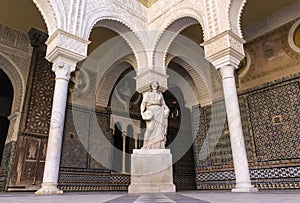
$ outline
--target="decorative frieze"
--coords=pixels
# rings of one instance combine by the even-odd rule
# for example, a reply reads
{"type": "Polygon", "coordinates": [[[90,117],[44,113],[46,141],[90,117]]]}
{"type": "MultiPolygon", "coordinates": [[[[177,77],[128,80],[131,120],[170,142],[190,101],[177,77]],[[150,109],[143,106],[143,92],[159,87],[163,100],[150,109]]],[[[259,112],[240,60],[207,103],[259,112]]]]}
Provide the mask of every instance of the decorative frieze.
{"type": "Polygon", "coordinates": [[[0,24],[0,44],[3,44],[16,49],[21,50],[27,53],[29,53],[33,50],[32,49],[30,46],[29,40],[28,36],[24,33],[12,29],[4,25],[0,24]]]}
{"type": "Polygon", "coordinates": [[[204,46],[205,54],[205,58],[209,61],[218,69],[226,65],[232,65],[236,68],[240,62],[245,56],[243,45],[245,41],[231,31],[226,31],[208,40],[201,44],[204,46]]]}
{"type": "Polygon", "coordinates": [[[89,43],[89,41],[83,39],[62,30],[58,29],[50,36],[46,43],[48,45],[47,50],[46,58],[51,62],[56,58],[61,55],[65,56],[67,59],[68,57],[70,61],[74,61],[77,62],[82,60],[86,57],[87,53],[87,47],[89,43]]]}

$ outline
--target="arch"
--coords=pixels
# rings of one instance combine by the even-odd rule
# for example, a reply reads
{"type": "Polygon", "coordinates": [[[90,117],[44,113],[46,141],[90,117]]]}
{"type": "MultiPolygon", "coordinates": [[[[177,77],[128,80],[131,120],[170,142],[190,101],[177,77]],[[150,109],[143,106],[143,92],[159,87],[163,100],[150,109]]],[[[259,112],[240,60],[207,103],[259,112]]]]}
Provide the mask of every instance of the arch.
{"type": "Polygon", "coordinates": [[[83,33],[82,34],[83,38],[88,39],[93,28],[94,27],[103,27],[111,30],[119,34],[127,43],[133,52],[136,59],[139,68],[141,65],[139,64],[145,64],[147,60],[145,54],[141,54],[144,49],[144,46],[141,40],[141,33],[135,32],[142,29],[138,25],[138,23],[131,20],[133,17],[126,14],[119,9],[116,9],[116,11],[112,11],[111,9],[99,9],[92,15],[91,15],[89,20],[86,25],[83,29],[83,33]],[[127,19],[126,21],[122,19],[127,19]]]}
{"type": "Polygon", "coordinates": [[[0,109],[0,165],[1,167],[2,158],[5,145],[7,138],[10,123],[9,118],[11,114],[11,110],[13,99],[14,92],[13,87],[11,81],[7,75],[6,75],[2,69],[0,69],[0,91],[1,89],[0,100],[1,104],[0,109]]]}
{"type": "Polygon", "coordinates": [[[128,55],[128,56],[121,59],[111,66],[105,73],[102,79],[99,83],[97,87],[96,101],[96,105],[102,107],[107,107],[109,104],[110,97],[113,90],[115,86],[114,86],[123,72],[130,67],[133,67],[136,71],[137,69],[137,64],[133,55],[128,55]]]}
{"type": "Polygon", "coordinates": [[[229,14],[229,21],[231,29],[233,32],[242,38],[243,38],[241,26],[241,18],[243,10],[246,4],[247,0],[232,0],[230,1],[229,14]]]}
{"type": "MultiPolygon", "coordinates": [[[[163,22],[156,23],[160,26],[154,27],[151,29],[156,30],[160,32],[156,39],[155,43],[154,43],[156,48],[158,46],[157,45],[161,39],[163,34],[167,31],[171,31],[177,34],[185,28],[189,27],[185,25],[180,25],[183,23],[179,21],[181,20],[185,20],[187,18],[194,19],[194,24],[195,24],[199,23],[201,26],[203,31],[204,39],[205,41],[208,37],[206,33],[208,29],[205,27],[204,18],[205,20],[204,15],[199,12],[195,9],[190,6],[186,6],[186,7],[181,6],[175,10],[169,11],[165,15],[161,16],[164,18],[163,22]],[[170,25],[175,24],[172,26],[170,25]]],[[[189,26],[193,25],[192,21],[191,23],[189,26]]],[[[170,44],[170,41],[169,43],[166,44],[170,44]]]]}
{"type": "Polygon", "coordinates": [[[154,59],[153,63],[159,67],[160,66],[164,66],[166,63],[165,59],[166,59],[168,49],[173,41],[180,32],[186,28],[192,25],[198,24],[198,22],[195,18],[187,17],[183,17],[179,19],[178,19],[168,26],[164,32],[162,34],[156,46],[153,58],[154,59]],[[160,62],[163,64],[156,64],[156,62],[160,62]]]}
{"type": "Polygon", "coordinates": [[[156,53],[153,53],[153,63],[157,66],[165,69],[164,72],[166,72],[166,54],[170,46],[178,34],[183,30],[188,27],[199,23],[202,28],[203,33],[204,37],[204,41],[207,38],[206,33],[206,29],[203,16],[202,14],[190,6],[182,7],[177,8],[174,12],[168,13],[158,30],[163,30],[159,35],[155,43],[155,47],[156,53]],[[157,62],[162,64],[156,64],[157,62]]]}
{"type": "Polygon", "coordinates": [[[206,69],[210,68],[208,63],[202,67],[195,67],[186,62],[184,59],[178,57],[170,56],[169,57],[167,67],[170,68],[176,72],[179,71],[178,73],[182,76],[184,75],[180,73],[180,70],[176,70],[177,67],[173,64],[173,67],[168,67],[174,63],[182,67],[178,67],[179,68],[183,68],[187,73],[188,75],[187,82],[193,91],[194,95],[195,93],[195,98],[191,97],[192,92],[188,90],[183,92],[184,97],[188,99],[187,103],[187,107],[191,108],[196,105],[200,104],[201,106],[205,106],[212,103],[212,97],[210,89],[210,84],[208,79],[209,75],[209,71],[195,71],[201,69],[206,69]],[[193,100],[196,99],[198,100],[193,100]]]}
{"type": "Polygon", "coordinates": [[[24,89],[25,83],[24,85],[24,80],[21,76],[18,70],[16,65],[3,55],[0,52],[0,68],[3,70],[10,80],[12,84],[14,91],[13,101],[12,108],[11,112],[21,112],[22,108],[22,102],[24,89]]]}
{"type": "Polygon", "coordinates": [[[46,0],[42,1],[38,0],[33,0],[33,1],[38,9],[41,13],[47,26],[48,34],[51,35],[55,32],[55,30],[59,28],[65,30],[66,30],[66,16],[63,4],[62,3],[60,0],[46,0]]]}

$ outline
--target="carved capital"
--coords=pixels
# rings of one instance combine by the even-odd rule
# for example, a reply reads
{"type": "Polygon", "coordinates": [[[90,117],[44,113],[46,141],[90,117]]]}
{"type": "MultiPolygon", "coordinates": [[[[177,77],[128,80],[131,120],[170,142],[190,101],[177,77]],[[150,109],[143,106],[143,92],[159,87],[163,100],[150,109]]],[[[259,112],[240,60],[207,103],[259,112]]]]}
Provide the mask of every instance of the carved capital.
{"type": "Polygon", "coordinates": [[[87,54],[87,49],[88,45],[90,42],[89,41],[59,29],[57,29],[49,38],[46,42],[46,43],[48,47],[47,48],[46,59],[52,62],[58,57],[62,55],[69,58],[69,59],[77,62],[82,60],[86,58],[87,54]]]}
{"type": "Polygon", "coordinates": [[[127,136],[127,131],[122,131],[122,136],[124,140],[127,136]]]}
{"type": "Polygon", "coordinates": [[[76,67],[76,63],[74,63],[72,64],[61,61],[57,62],[59,63],[53,63],[53,68],[51,69],[55,72],[56,78],[57,79],[62,79],[68,81],[69,81],[71,72],[75,71],[76,67]]]}
{"type": "Polygon", "coordinates": [[[165,74],[154,70],[148,70],[138,74],[135,79],[136,79],[136,83],[137,91],[140,93],[142,93],[150,90],[150,84],[155,81],[158,81],[160,85],[159,89],[162,93],[163,92],[168,89],[167,85],[167,81],[168,75],[165,74]]]}
{"type": "Polygon", "coordinates": [[[205,54],[206,59],[209,61],[218,69],[224,66],[230,65],[231,66],[237,67],[240,62],[245,56],[245,54],[243,44],[246,42],[234,33],[230,31],[226,31],[210,39],[201,44],[202,45],[204,46],[205,54]]]}

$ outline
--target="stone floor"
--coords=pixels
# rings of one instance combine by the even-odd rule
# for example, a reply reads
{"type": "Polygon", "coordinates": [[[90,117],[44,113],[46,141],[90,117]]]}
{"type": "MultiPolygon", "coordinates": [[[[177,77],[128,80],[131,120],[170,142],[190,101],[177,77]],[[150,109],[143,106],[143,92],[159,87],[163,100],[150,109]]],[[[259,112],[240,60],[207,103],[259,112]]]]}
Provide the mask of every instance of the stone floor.
{"type": "Polygon", "coordinates": [[[142,195],[129,194],[125,192],[110,192],[66,193],[62,195],[55,195],[37,196],[32,193],[18,193],[14,192],[6,193],[0,193],[0,203],[170,203],[174,202],[193,203],[265,203],[300,203],[300,190],[284,191],[261,191],[257,193],[232,193],[228,191],[183,191],[175,193],[159,194],[140,194],[142,195]]]}

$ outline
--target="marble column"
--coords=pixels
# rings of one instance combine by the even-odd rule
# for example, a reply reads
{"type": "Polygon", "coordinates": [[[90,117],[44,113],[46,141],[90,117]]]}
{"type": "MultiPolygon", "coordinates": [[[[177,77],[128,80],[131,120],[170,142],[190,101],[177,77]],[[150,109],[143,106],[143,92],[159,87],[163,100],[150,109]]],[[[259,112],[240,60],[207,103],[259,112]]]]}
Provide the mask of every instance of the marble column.
{"type": "Polygon", "coordinates": [[[136,150],[138,147],[138,133],[134,133],[135,147],[136,150]]]}
{"type": "Polygon", "coordinates": [[[126,173],[126,140],[127,132],[123,131],[122,133],[123,143],[122,158],[122,173],[126,173]]]}
{"type": "Polygon", "coordinates": [[[37,191],[36,194],[62,194],[64,191],[57,189],[58,181],[59,171],[61,152],[63,133],[65,116],[66,104],[67,98],[68,84],[70,77],[70,73],[76,69],[74,64],[71,65],[63,62],[53,63],[53,70],[55,73],[56,77],[54,93],[52,111],[48,141],[46,158],[43,179],[42,188],[37,191]]]}
{"type": "Polygon", "coordinates": [[[250,180],[249,169],[246,151],[242,128],[239,106],[236,88],[234,74],[235,67],[229,65],[227,66],[221,66],[220,71],[222,78],[223,89],[227,115],[230,134],[230,138],[233,158],[234,168],[236,179],[236,185],[232,192],[255,192],[258,190],[252,186],[250,180]]]}

